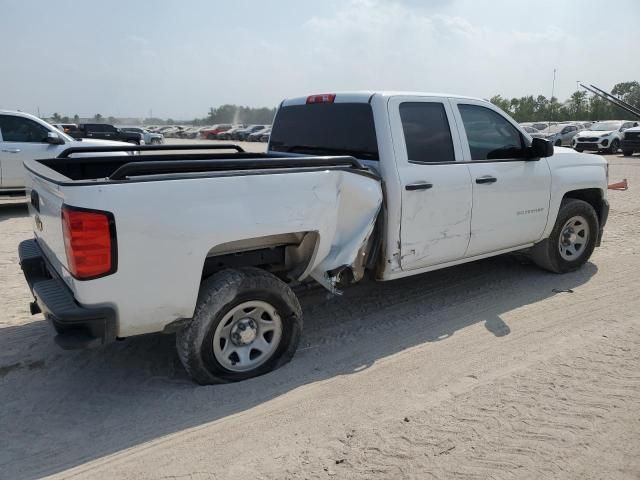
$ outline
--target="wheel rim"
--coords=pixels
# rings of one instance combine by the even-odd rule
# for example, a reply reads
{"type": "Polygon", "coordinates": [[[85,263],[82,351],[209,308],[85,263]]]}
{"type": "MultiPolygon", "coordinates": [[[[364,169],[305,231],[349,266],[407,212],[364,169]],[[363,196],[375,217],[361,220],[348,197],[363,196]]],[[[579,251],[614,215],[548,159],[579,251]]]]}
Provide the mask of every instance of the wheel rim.
{"type": "Polygon", "coordinates": [[[580,258],[585,251],[589,241],[590,229],[588,224],[585,218],[581,216],[574,216],[566,222],[561,231],[558,244],[561,257],[565,260],[570,261],[574,261],[580,258]]]}
{"type": "Polygon", "coordinates": [[[259,301],[248,301],[237,305],[227,312],[217,327],[213,339],[213,349],[216,360],[226,369],[236,372],[243,372],[254,369],[265,363],[273,354],[279,346],[282,335],[282,321],[275,308],[267,302],[259,301]]]}
{"type": "Polygon", "coordinates": [[[615,154],[618,151],[619,147],[619,142],[616,140],[614,140],[611,145],[611,152],[615,154]]]}

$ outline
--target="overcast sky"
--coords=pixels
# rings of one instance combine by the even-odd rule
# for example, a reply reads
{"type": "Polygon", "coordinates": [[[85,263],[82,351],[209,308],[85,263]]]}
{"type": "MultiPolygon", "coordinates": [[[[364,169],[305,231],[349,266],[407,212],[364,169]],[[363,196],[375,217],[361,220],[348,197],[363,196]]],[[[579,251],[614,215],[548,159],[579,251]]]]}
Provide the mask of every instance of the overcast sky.
{"type": "Polygon", "coordinates": [[[593,1],[589,0],[232,0],[219,1],[207,0],[111,0],[104,2],[61,0],[0,0],[0,108],[33,112],[89,115],[146,116],[152,108],[154,116],[185,119],[204,116],[210,106],[232,103],[255,106],[275,106],[283,97],[342,90],[375,89],[447,92],[487,98],[498,93],[508,97],[530,94],[551,95],[553,71],[557,67],[556,94],[562,101],[576,89],[576,80],[586,81],[609,90],[617,81],[640,80],[640,0],[593,1]]]}

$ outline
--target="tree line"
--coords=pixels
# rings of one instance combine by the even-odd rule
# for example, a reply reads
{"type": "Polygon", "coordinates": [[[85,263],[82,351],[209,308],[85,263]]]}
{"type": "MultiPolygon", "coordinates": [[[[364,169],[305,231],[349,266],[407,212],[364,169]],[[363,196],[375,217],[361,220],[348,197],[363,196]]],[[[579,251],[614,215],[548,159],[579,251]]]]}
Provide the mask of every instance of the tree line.
{"type": "MultiPolygon", "coordinates": [[[[163,119],[155,117],[142,119],[134,119],[136,123],[148,125],[174,125],[179,124],[199,126],[227,123],[238,124],[236,123],[251,124],[268,124],[272,123],[276,109],[274,108],[257,108],[227,104],[216,108],[210,107],[206,116],[202,118],[197,118],[190,120],[176,120],[172,118],[163,119]]],[[[101,123],[116,124],[121,123],[121,119],[111,116],[105,117],[99,113],[95,114],[92,118],[88,119],[82,118],[76,113],[73,117],[67,116],[63,116],[56,112],[47,119],[53,123],[79,123],[82,121],[91,121],[97,123],[101,123]]]]}
{"type": "MultiPolygon", "coordinates": [[[[584,91],[579,90],[574,92],[565,102],[560,103],[556,97],[548,98],[542,95],[535,97],[531,95],[518,98],[507,99],[499,95],[493,96],[490,101],[514,118],[518,122],[582,120],[601,120],[614,119],[621,120],[625,119],[636,120],[631,114],[609,102],[595,95],[591,95],[584,91]]],[[[610,92],[614,95],[633,106],[640,108],[640,83],[636,81],[617,83],[610,92]]]]}

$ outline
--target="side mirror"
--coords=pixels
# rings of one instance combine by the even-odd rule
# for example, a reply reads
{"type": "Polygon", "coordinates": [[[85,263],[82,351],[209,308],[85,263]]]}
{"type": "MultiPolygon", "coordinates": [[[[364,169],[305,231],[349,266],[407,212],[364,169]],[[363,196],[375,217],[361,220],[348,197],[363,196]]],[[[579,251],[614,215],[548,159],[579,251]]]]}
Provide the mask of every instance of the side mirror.
{"type": "Polygon", "coordinates": [[[552,156],[554,152],[554,147],[552,142],[544,139],[535,137],[532,140],[531,146],[529,148],[530,158],[543,158],[552,156]]]}
{"type": "Polygon", "coordinates": [[[58,135],[57,133],[51,131],[47,133],[47,138],[46,136],[45,142],[50,144],[57,145],[63,144],[65,143],[63,138],[58,135]]]}

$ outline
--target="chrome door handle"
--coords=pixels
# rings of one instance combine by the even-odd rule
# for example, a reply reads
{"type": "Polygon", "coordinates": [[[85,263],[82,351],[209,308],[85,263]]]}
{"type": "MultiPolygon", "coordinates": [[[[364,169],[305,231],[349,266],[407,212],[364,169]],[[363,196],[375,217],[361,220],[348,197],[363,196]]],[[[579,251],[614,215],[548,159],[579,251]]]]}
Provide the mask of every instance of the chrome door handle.
{"type": "Polygon", "coordinates": [[[426,190],[431,188],[434,186],[430,183],[424,182],[421,183],[409,184],[404,187],[408,191],[426,190]]]}
{"type": "Polygon", "coordinates": [[[19,153],[20,151],[20,149],[16,148],[11,148],[7,149],[3,149],[2,152],[11,153],[19,153]]]}
{"type": "Polygon", "coordinates": [[[475,180],[477,184],[487,184],[494,183],[498,180],[494,177],[490,176],[482,176],[484,177],[476,178],[476,180],[475,180]]]}

